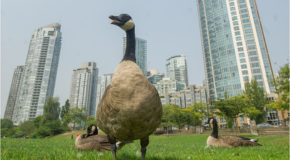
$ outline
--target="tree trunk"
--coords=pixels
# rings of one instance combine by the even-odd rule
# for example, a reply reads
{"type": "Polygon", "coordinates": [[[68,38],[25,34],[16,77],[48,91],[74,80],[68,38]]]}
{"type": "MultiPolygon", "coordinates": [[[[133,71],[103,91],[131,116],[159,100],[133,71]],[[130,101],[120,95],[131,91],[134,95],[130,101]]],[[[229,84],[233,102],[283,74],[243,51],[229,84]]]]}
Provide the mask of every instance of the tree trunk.
{"type": "Polygon", "coordinates": [[[235,131],[236,124],[236,120],[234,120],[234,126],[233,127],[235,136],[237,136],[236,129],[235,131]]]}
{"type": "Polygon", "coordinates": [[[167,138],[169,135],[168,134],[169,126],[167,126],[167,138]]]}

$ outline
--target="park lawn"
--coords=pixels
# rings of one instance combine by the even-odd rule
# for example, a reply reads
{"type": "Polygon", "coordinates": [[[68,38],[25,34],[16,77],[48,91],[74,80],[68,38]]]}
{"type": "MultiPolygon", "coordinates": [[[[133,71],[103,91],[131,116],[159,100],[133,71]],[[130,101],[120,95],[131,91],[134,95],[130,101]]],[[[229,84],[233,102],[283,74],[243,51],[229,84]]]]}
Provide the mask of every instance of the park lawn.
{"type": "MultiPolygon", "coordinates": [[[[244,135],[240,135],[250,138],[259,138],[259,143],[264,146],[255,147],[221,148],[205,148],[208,135],[204,134],[200,135],[192,135],[172,135],[168,137],[166,135],[154,136],[150,136],[150,142],[147,148],[146,160],[185,160],[189,159],[200,160],[204,160],[208,159],[213,160],[245,159],[250,160],[256,160],[261,159],[268,160],[272,159],[283,160],[289,160],[289,135],[264,136],[244,135]]],[[[57,160],[70,160],[85,159],[90,160],[92,159],[107,160],[113,159],[111,152],[104,152],[103,156],[101,152],[91,151],[79,151],[75,148],[74,141],[70,139],[72,133],[68,133],[44,139],[15,139],[9,138],[1,139],[1,160],[38,160],[42,159],[57,160]]],[[[136,153],[140,154],[140,143],[138,139],[132,144],[125,145],[120,151],[117,151],[117,160],[123,160],[127,159],[129,160],[142,159],[136,153]]],[[[76,134],[74,133],[74,139],[76,134]]]]}

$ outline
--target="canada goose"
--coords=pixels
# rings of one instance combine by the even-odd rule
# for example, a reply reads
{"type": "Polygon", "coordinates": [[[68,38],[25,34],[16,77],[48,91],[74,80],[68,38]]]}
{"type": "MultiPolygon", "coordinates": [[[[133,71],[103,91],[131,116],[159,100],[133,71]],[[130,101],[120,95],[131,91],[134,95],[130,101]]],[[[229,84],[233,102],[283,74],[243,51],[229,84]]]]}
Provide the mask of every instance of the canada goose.
{"type": "Polygon", "coordinates": [[[248,146],[261,146],[261,144],[257,143],[257,141],[256,139],[252,139],[236,136],[230,135],[226,135],[218,136],[218,127],[216,119],[214,117],[210,117],[208,120],[208,123],[209,125],[212,120],[213,127],[213,131],[207,140],[207,147],[212,147],[210,146],[219,147],[231,147],[248,146]]]}
{"type": "MultiPolygon", "coordinates": [[[[84,134],[77,137],[75,143],[77,149],[80,150],[90,150],[105,151],[109,151],[111,150],[111,146],[108,140],[107,135],[98,135],[98,130],[96,126],[94,125],[90,125],[87,129],[87,134],[84,134]]],[[[134,142],[132,141],[130,142],[118,142],[116,143],[117,147],[118,150],[122,148],[125,144],[134,142]]]]}
{"type": "Polygon", "coordinates": [[[114,159],[116,160],[116,139],[123,142],[140,139],[142,158],[143,160],[145,158],[146,148],[149,143],[149,135],[153,133],[160,124],[162,116],[162,104],[158,93],[154,86],[149,82],[136,63],[135,54],[135,26],[131,17],[127,14],[122,14],[118,16],[108,16],[112,20],[111,24],[117,25],[126,32],[127,41],[126,42],[127,45],[124,57],[114,72],[110,85],[106,89],[100,102],[97,109],[97,122],[100,129],[106,133],[111,144],[112,152],[114,159]]]}

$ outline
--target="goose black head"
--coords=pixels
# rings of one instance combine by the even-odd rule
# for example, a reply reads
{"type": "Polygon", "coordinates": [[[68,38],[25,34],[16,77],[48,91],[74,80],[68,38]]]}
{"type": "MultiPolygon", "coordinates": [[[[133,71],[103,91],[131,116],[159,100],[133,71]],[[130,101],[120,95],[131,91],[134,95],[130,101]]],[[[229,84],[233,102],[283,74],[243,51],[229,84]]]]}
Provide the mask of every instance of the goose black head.
{"type": "Polygon", "coordinates": [[[209,117],[208,120],[208,124],[212,123],[212,120],[215,118],[213,117],[209,117]]]}
{"type": "Polygon", "coordinates": [[[98,130],[96,125],[92,124],[88,126],[87,129],[87,135],[86,133],[85,138],[93,135],[98,135],[98,130]]]}
{"type": "Polygon", "coordinates": [[[135,26],[133,21],[130,15],[126,14],[120,14],[119,16],[115,16],[111,15],[108,17],[112,20],[111,23],[112,24],[119,26],[121,28],[125,31],[127,31],[133,29],[134,27],[135,26]]]}

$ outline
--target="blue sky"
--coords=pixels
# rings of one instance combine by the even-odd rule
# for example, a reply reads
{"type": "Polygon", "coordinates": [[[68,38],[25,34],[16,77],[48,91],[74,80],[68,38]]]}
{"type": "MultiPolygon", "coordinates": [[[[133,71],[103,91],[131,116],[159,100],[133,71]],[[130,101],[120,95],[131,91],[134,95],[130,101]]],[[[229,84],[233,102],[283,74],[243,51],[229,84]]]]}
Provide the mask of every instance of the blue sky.
{"type": "MultiPolygon", "coordinates": [[[[104,74],[113,73],[122,58],[122,38],[126,33],[117,27],[110,24],[109,15],[118,15],[122,13],[127,13],[131,15],[136,25],[136,36],[141,38],[147,40],[147,54],[148,70],[153,69],[157,69],[162,73],[166,73],[165,63],[167,58],[176,55],[184,54],[187,55],[189,84],[202,84],[202,80],[205,78],[201,43],[196,0],[161,0],[157,1],[153,0],[142,1],[130,0],[86,0],[82,1],[72,0],[2,0],[1,7],[1,118],[3,118],[14,70],[17,66],[25,64],[28,47],[31,36],[35,28],[39,28],[49,24],[57,22],[62,25],[62,45],[54,95],[59,97],[62,106],[69,97],[72,70],[80,68],[82,63],[92,61],[96,62],[99,69],[99,77],[104,74]]],[[[286,64],[289,53],[289,0],[257,0],[258,7],[271,60],[274,72],[277,73],[279,66],[286,64]]]]}

